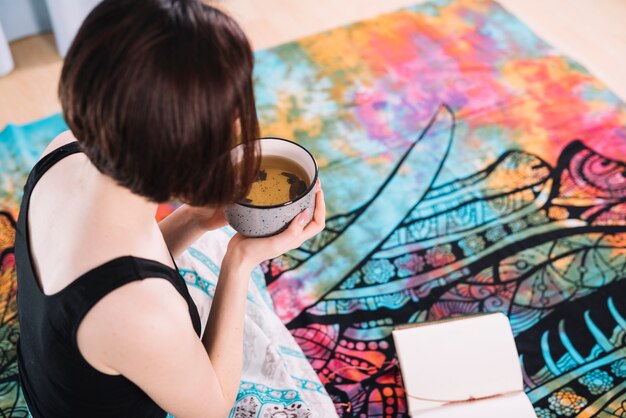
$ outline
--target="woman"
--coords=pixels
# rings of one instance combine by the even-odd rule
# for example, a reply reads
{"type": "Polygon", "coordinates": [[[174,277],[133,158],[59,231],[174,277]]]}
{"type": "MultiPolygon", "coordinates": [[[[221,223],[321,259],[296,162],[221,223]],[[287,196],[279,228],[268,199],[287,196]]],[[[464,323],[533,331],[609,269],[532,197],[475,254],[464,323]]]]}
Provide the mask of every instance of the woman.
{"type": "Polygon", "coordinates": [[[226,417],[236,397],[242,366],[244,309],[250,272],[257,263],[297,247],[323,229],[325,213],[322,191],[318,184],[314,221],[304,226],[305,213],[297,216],[286,231],[269,239],[250,239],[237,235],[229,242],[205,333],[201,339],[198,313],[172,259],[206,231],[225,225],[222,206],[241,198],[257,171],[259,158],[253,141],[259,136],[253,93],[252,74],[253,57],[247,39],[236,23],[222,12],[194,0],[105,0],[87,17],[67,55],[60,80],[60,95],[65,118],[71,130],[54,139],[34,168],[25,187],[16,240],[19,317],[22,334],[18,349],[21,383],[30,410],[34,417],[165,417],[166,411],[178,417],[226,417]],[[187,203],[159,224],[154,220],[157,204],[175,198],[187,203]],[[244,161],[233,168],[229,151],[238,143],[245,144],[244,161]]]}

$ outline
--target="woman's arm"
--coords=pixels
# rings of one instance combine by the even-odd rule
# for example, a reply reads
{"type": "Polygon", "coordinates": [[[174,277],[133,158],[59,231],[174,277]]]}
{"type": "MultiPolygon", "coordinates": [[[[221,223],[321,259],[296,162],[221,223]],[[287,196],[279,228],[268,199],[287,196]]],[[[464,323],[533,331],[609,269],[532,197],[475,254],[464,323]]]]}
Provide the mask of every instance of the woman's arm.
{"type": "Polygon", "coordinates": [[[223,418],[227,416],[233,404],[231,396],[226,396],[222,388],[222,380],[195,331],[192,324],[187,303],[174,287],[165,279],[144,279],[127,284],[108,294],[91,309],[80,324],[77,334],[77,342],[81,353],[92,366],[104,373],[121,374],[137,385],[162,408],[178,418],[223,418]]]}
{"type": "Polygon", "coordinates": [[[202,338],[202,342],[207,352],[220,383],[223,395],[231,404],[235,403],[241,376],[243,357],[243,334],[247,290],[252,268],[236,260],[227,253],[222,263],[218,282],[212,303],[206,329],[202,338]]]}
{"type": "Polygon", "coordinates": [[[247,238],[239,234],[235,235],[229,243],[227,251],[221,266],[220,276],[213,301],[203,341],[222,386],[223,394],[234,401],[238,390],[241,373],[243,349],[243,331],[247,289],[252,269],[263,261],[277,256],[291,249],[298,247],[305,241],[322,231],[325,225],[325,204],[321,188],[318,182],[316,196],[316,207],[312,222],[304,226],[308,213],[301,213],[292,221],[287,230],[275,236],[267,238],[247,238]]]}

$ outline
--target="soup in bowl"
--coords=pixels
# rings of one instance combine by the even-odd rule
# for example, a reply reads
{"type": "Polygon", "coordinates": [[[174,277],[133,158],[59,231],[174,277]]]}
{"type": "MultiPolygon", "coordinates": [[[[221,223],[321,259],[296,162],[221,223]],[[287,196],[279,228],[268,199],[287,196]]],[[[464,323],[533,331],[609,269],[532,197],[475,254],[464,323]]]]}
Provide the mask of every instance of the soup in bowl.
{"type": "MultiPolygon", "coordinates": [[[[240,201],[228,206],[225,210],[225,216],[230,225],[238,232],[249,237],[265,237],[277,234],[287,228],[288,224],[301,212],[309,208],[307,223],[312,220],[315,207],[315,186],[318,176],[318,166],[312,154],[300,144],[284,139],[271,137],[259,139],[261,162],[259,171],[245,198],[240,201]]],[[[233,150],[236,161],[241,155],[241,148],[237,147],[233,150]]]]}

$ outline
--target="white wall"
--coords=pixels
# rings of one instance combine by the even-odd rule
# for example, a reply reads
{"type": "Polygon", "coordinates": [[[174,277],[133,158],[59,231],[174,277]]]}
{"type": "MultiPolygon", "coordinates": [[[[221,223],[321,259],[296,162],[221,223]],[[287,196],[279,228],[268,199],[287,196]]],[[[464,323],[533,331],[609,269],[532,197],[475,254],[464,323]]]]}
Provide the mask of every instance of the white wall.
{"type": "Polygon", "coordinates": [[[0,0],[0,22],[7,40],[10,42],[17,39],[34,34],[51,30],[51,24],[45,0],[0,0]]]}
{"type": "Polygon", "coordinates": [[[58,51],[61,56],[65,56],[74,37],[83,21],[89,13],[101,0],[46,0],[54,33],[58,51]]]}
{"type": "Polygon", "coordinates": [[[51,30],[53,31],[58,52],[63,57],[66,53],[75,35],[86,16],[101,0],[0,0],[0,76],[6,74],[12,70],[13,64],[8,46],[8,42],[24,37],[51,30]]]}

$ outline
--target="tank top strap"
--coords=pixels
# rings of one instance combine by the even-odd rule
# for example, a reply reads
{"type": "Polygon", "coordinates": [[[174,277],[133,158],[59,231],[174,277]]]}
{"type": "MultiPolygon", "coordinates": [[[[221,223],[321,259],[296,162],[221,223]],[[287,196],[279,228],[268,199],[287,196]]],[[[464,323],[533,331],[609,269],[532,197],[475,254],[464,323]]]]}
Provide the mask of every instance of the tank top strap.
{"type": "Polygon", "coordinates": [[[161,278],[169,281],[186,301],[195,331],[200,337],[201,325],[197,309],[186,287],[184,280],[177,271],[157,261],[130,256],[123,256],[105,263],[93,269],[82,275],[58,293],[49,296],[53,298],[61,298],[61,314],[66,318],[71,318],[71,335],[75,336],[81,321],[93,306],[108,294],[126,284],[148,278],[161,278]]]}
{"type": "Polygon", "coordinates": [[[76,140],[67,144],[61,146],[48,153],[37,162],[31,171],[26,186],[25,195],[29,193],[42,176],[54,165],[59,161],[70,155],[82,152],[80,145],[76,140]]]}

